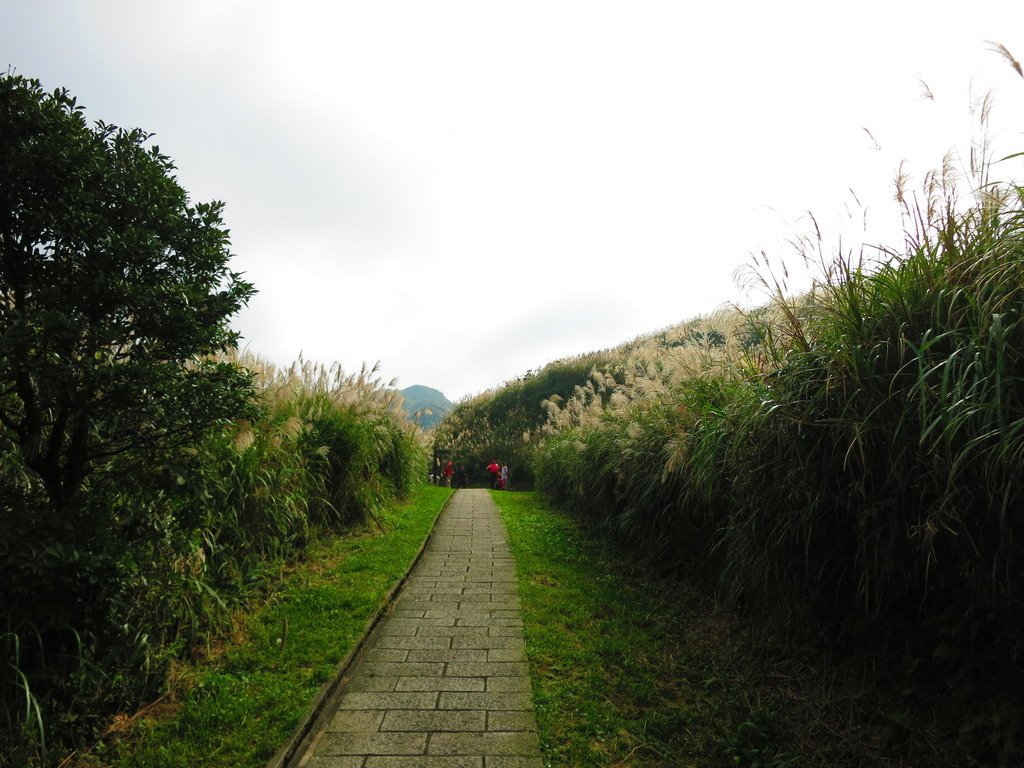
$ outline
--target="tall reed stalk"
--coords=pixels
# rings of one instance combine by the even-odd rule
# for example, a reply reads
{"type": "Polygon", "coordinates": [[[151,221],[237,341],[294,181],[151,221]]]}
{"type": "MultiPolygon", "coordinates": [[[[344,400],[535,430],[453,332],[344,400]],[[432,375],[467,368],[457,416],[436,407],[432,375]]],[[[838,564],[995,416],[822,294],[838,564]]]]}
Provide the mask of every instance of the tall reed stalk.
{"type": "Polygon", "coordinates": [[[928,673],[939,689],[946,685],[967,755],[983,763],[1013,758],[1024,735],[1024,701],[1013,689],[1024,630],[1024,444],[1024,187],[994,184],[982,173],[975,195],[960,198],[948,168],[929,176],[918,199],[900,192],[910,226],[903,245],[827,261],[823,278],[809,294],[792,299],[767,275],[772,305],[747,315],[747,330],[726,335],[720,358],[691,356],[700,363],[671,367],[667,357],[626,363],[631,379],[600,373],[565,402],[549,401],[548,440],[540,447],[536,462],[541,487],[664,563],[705,575],[729,600],[773,621],[809,624],[832,649],[859,649],[928,673]],[[971,708],[966,701],[981,695],[991,704],[971,708]]]}

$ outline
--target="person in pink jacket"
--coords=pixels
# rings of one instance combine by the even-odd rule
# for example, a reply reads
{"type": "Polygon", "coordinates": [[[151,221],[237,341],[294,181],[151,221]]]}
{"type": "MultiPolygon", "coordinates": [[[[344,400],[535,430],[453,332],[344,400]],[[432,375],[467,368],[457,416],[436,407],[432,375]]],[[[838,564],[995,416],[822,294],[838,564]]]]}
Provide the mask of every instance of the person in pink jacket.
{"type": "Polygon", "coordinates": [[[492,475],[492,488],[499,489],[501,467],[496,460],[493,460],[487,467],[487,471],[492,475]]]}

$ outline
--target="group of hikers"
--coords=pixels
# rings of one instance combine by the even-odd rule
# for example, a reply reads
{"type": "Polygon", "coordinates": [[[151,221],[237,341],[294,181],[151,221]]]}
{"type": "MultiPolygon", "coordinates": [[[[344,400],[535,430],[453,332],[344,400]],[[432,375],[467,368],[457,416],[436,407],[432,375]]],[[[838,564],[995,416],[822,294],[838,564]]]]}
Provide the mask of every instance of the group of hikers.
{"type": "Polygon", "coordinates": [[[497,490],[504,490],[508,489],[508,479],[509,477],[507,465],[499,465],[495,459],[486,468],[492,477],[492,487],[497,490]]]}
{"type": "MultiPolygon", "coordinates": [[[[445,487],[466,488],[468,484],[468,472],[465,466],[461,465],[456,468],[454,462],[449,460],[445,464],[442,469],[439,478],[431,477],[432,482],[440,481],[445,487]]],[[[499,464],[495,459],[485,468],[491,477],[491,487],[497,490],[509,490],[509,471],[507,465],[499,464]]]]}

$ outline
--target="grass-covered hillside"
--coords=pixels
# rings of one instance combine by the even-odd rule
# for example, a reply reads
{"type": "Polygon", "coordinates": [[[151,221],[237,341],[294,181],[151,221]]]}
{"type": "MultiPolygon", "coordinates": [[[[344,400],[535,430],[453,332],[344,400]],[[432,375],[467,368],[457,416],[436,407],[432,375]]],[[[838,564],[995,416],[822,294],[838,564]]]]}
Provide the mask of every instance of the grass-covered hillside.
{"type": "MultiPolygon", "coordinates": [[[[622,384],[628,388],[640,380],[645,388],[656,381],[671,381],[724,360],[732,347],[750,348],[760,343],[760,330],[736,310],[724,309],[710,316],[692,319],[608,349],[553,361],[516,379],[459,402],[432,432],[439,447],[457,463],[466,465],[473,480],[486,483],[485,467],[493,458],[508,465],[518,489],[533,487],[535,475],[535,449],[542,439],[566,423],[585,419],[587,412],[599,412],[616,393],[613,388],[622,384]]],[[[771,310],[758,310],[756,317],[767,317],[771,310]]]]}

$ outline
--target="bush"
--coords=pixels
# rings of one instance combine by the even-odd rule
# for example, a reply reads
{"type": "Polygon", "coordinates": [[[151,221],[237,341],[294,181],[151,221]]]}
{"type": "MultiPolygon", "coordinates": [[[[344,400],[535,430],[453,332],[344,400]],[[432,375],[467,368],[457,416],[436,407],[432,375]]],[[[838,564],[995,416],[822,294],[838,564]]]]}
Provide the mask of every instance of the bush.
{"type": "MultiPolygon", "coordinates": [[[[203,648],[232,629],[232,615],[249,600],[259,597],[286,562],[299,556],[312,537],[325,530],[340,530],[374,516],[382,505],[409,492],[425,456],[418,431],[405,419],[394,391],[383,386],[366,370],[352,377],[335,368],[301,364],[282,372],[251,358],[239,362],[254,372],[257,395],[252,417],[238,421],[138,472],[128,482],[110,483],[89,493],[74,531],[60,521],[28,528],[9,517],[0,521],[11,534],[0,537],[0,560],[7,566],[5,614],[8,630],[1,637],[4,729],[0,737],[11,765],[71,748],[104,727],[113,713],[134,707],[157,694],[169,659],[203,648]],[[112,529],[94,525],[104,514],[117,522],[112,529]],[[39,607],[49,615],[46,626],[36,619],[39,607]]],[[[34,497],[45,512],[43,496],[21,495],[26,505],[34,497]]],[[[8,471],[2,481],[15,485],[18,477],[8,471]]]]}
{"type": "Polygon", "coordinates": [[[1018,754],[1022,721],[1005,713],[1024,711],[1015,664],[1024,614],[1024,466],[1024,188],[990,188],[967,207],[952,197],[932,203],[903,249],[874,264],[837,260],[822,285],[794,302],[779,295],[773,307],[757,313],[731,364],[717,370],[692,371],[675,381],[659,371],[631,384],[614,384],[596,374],[593,387],[551,415],[558,434],[541,446],[535,461],[542,488],[667,565],[702,572],[732,600],[774,623],[809,622],[833,650],[855,650],[903,667],[919,695],[938,695],[972,760],[1000,762],[1018,754]],[[566,413],[587,411],[589,403],[602,406],[587,418],[566,418],[566,413]],[[969,702],[979,697],[992,703],[983,708],[969,702]],[[595,401],[601,386],[612,390],[595,401]]]}

